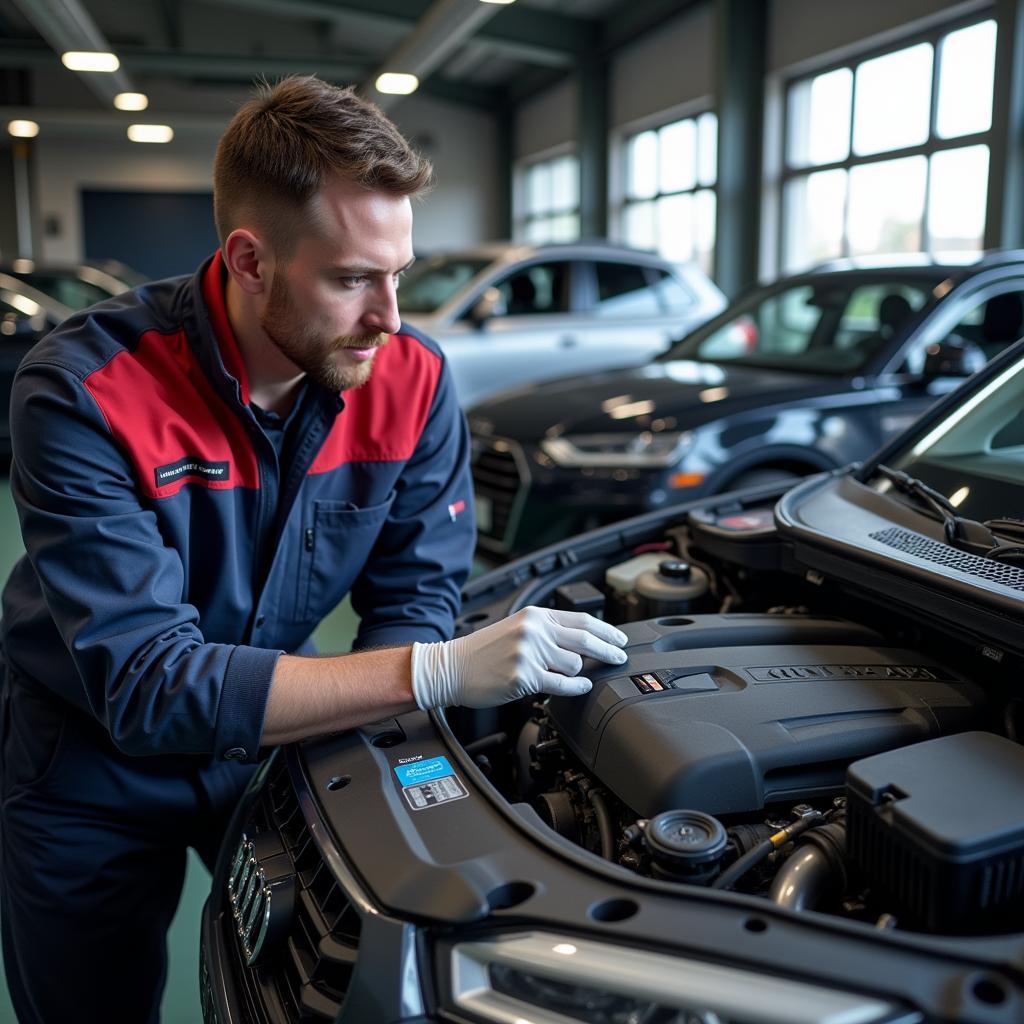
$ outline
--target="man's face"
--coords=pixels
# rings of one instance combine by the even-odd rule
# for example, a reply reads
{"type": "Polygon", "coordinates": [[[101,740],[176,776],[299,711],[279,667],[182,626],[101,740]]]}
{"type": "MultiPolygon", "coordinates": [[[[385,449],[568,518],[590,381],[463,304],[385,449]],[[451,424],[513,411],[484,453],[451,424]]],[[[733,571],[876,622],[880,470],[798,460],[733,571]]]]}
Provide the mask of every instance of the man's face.
{"type": "Polygon", "coordinates": [[[377,351],[400,326],[396,293],[399,274],[412,263],[411,206],[408,198],[370,191],[342,179],[331,179],[310,203],[311,231],[306,228],[291,257],[275,266],[270,292],[261,317],[262,329],[287,362],[333,392],[363,386],[371,374],[377,351]]]}

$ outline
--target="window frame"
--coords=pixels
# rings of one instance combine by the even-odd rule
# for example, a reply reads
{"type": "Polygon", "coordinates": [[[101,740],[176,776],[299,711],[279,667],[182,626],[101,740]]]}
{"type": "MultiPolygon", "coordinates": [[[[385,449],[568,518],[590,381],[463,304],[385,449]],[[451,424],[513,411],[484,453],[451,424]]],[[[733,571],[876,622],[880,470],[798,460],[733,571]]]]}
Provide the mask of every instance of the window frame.
{"type": "MultiPolygon", "coordinates": [[[[643,203],[656,203],[665,196],[688,195],[695,197],[698,192],[710,191],[715,197],[714,233],[709,253],[709,267],[707,271],[709,278],[714,265],[718,236],[719,175],[718,158],[718,134],[720,129],[717,106],[710,97],[704,96],[698,100],[665,110],[619,127],[612,134],[612,165],[609,219],[612,239],[623,245],[636,246],[626,236],[627,207],[643,203]],[[690,120],[696,124],[703,115],[712,114],[716,120],[715,170],[714,182],[710,185],[700,184],[698,155],[698,174],[692,188],[662,192],[660,186],[651,197],[631,199],[629,185],[629,150],[632,139],[648,131],[659,132],[667,126],[690,120]]],[[[661,258],[665,258],[658,248],[648,251],[661,258]]],[[[697,129],[698,149],[699,155],[699,129],[697,129]]],[[[694,256],[689,262],[698,264],[694,256]]]]}
{"type": "Polygon", "coordinates": [[[580,239],[581,194],[580,181],[580,157],[575,143],[567,143],[545,151],[529,155],[518,160],[514,163],[513,186],[512,236],[514,242],[524,244],[572,244],[580,239]],[[527,180],[531,169],[543,164],[552,164],[566,158],[575,159],[577,184],[575,205],[570,207],[555,207],[541,215],[528,212],[528,189],[527,180]],[[530,240],[527,232],[532,223],[545,222],[564,216],[575,216],[577,221],[577,234],[570,239],[537,243],[530,240]]]}
{"type": "Polygon", "coordinates": [[[944,139],[937,135],[938,94],[943,55],[940,41],[951,33],[989,21],[996,21],[997,38],[1003,27],[993,6],[911,32],[882,44],[860,49],[839,59],[783,76],[781,80],[781,155],[777,189],[779,228],[775,242],[777,266],[782,273],[802,272],[819,262],[787,270],[787,234],[785,228],[792,216],[787,206],[788,187],[792,182],[825,171],[842,170],[847,173],[847,185],[842,215],[843,229],[840,254],[832,258],[851,259],[848,229],[848,218],[850,197],[849,174],[853,168],[918,156],[926,157],[926,174],[920,225],[922,253],[931,254],[928,220],[932,170],[931,157],[938,152],[961,149],[984,144],[990,153],[986,197],[986,218],[992,198],[993,168],[998,152],[997,95],[998,83],[994,75],[992,122],[987,130],[944,139]],[[922,43],[931,43],[933,50],[928,139],[924,143],[862,156],[855,156],[853,146],[857,92],[857,67],[866,62],[922,43]],[[844,68],[852,72],[848,155],[845,159],[826,163],[796,166],[790,163],[791,92],[801,83],[844,68]]]}

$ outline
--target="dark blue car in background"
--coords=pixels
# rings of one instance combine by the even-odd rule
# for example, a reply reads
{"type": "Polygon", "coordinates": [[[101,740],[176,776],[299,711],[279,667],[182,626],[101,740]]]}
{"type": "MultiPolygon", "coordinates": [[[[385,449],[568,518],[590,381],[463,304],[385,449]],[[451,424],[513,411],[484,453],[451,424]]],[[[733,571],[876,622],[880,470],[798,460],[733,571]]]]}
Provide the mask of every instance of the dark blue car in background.
{"type": "Polygon", "coordinates": [[[474,446],[474,478],[481,551],[498,558],[525,552],[588,528],[710,494],[803,476],[864,458],[1024,332],[1024,252],[1008,251],[944,262],[926,257],[834,263],[753,290],[646,366],[564,379],[500,394],[468,411],[474,446]]]}

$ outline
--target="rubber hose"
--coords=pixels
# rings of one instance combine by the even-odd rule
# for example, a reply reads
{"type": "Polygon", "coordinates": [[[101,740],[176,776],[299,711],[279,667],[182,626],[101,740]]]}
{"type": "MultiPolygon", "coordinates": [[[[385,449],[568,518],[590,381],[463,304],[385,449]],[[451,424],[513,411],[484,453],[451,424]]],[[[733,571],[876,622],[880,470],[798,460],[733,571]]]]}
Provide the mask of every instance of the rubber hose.
{"type": "Polygon", "coordinates": [[[802,911],[818,907],[827,893],[835,887],[835,877],[829,859],[821,849],[812,845],[804,845],[788,858],[774,878],[768,897],[778,905],[791,910],[802,911]]]}
{"type": "Polygon", "coordinates": [[[614,861],[614,840],[611,814],[606,803],[602,792],[591,788],[588,792],[588,799],[594,810],[600,837],[601,855],[605,860],[614,861]]]}

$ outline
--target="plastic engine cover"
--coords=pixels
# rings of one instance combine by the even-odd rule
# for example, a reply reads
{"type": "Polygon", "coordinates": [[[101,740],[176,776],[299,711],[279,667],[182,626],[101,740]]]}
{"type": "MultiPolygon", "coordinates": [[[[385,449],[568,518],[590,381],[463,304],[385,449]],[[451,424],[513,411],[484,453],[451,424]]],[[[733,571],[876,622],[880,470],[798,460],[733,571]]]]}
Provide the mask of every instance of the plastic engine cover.
{"type": "Polygon", "coordinates": [[[842,620],[783,615],[735,614],[661,618],[621,626],[630,638],[627,664],[613,667],[587,662],[583,671],[595,684],[584,698],[552,698],[550,717],[568,746],[606,787],[643,818],[678,807],[717,814],[757,811],[772,803],[790,804],[842,791],[847,764],[859,758],[974,726],[985,701],[980,688],[919,652],[886,646],[875,632],[842,620]]]}

